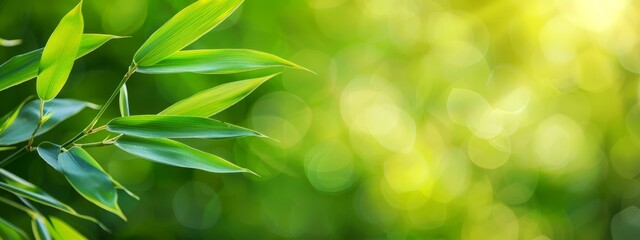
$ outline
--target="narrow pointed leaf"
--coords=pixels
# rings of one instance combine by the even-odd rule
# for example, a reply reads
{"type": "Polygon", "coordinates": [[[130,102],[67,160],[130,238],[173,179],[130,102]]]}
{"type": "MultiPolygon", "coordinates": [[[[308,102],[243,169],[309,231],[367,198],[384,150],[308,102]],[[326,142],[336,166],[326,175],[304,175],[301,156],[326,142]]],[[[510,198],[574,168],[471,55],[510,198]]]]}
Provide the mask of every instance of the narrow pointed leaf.
{"type": "Polygon", "coordinates": [[[0,151],[7,151],[15,149],[15,147],[0,147],[0,151]]]}
{"type": "MultiPolygon", "coordinates": [[[[9,145],[28,140],[35,129],[37,125],[39,117],[39,100],[33,100],[28,103],[22,108],[13,124],[7,128],[4,132],[0,133],[0,145],[9,145]]],[[[49,119],[43,124],[36,134],[37,136],[47,132],[63,121],[76,114],[86,107],[93,107],[91,103],[70,99],[55,99],[45,103],[44,108],[44,114],[50,114],[49,119]]]]}
{"type": "Polygon", "coordinates": [[[134,62],[141,66],[149,66],[155,64],[187,46],[214,28],[230,15],[244,1],[240,0],[199,0],[183,9],[175,15],[151,35],[135,54],[134,58],[134,62]]]}
{"type": "Polygon", "coordinates": [[[6,39],[0,38],[0,46],[7,47],[12,47],[20,45],[22,42],[22,40],[20,39],[6,39]]]}
{"type": "MultiPolygon", "coordinates": [[[[42,48],[20,55],[13,57],[6,62],[0,65],[0,91],[32,79],[38,76],[38,70],[43,48],[42,48]]],[[[83,34],[80,46],[75,58],[77,59],[93,51],[112,39],[121,38],[120,36],[101,34],[83,34]]]]}
{"type": "Polygon", "coordinates": [[[54,98],[64,86],[70,73],[81,42],[84,25],[82,13],[82,0],[79,4],[63,17],[45,45],[40,62],[37,83],[37,94],[41,99],[46,101],[54,98]]]}
{"type": "Polygon", "coordinates": [[[207,90],[198,93],[186,99],[180,101],[176,103],[159,113],[161,115],[184,115],[204,117],[209,117],[235,104],[247,96],[263,83],[277,75],[277,74],[264,77],[239,81],[223,84],[207,90]]]}
{"type": "Polygon", "coordinates": [[[249,136],[263,136],[254,131],[234,125],[211,119],[202,117],[184,116],[170,116],[148,115],[137,115],[133,116],[116,118],[112,120],[106,125],[108,130],[115,133],[146,138],[212,138],[216,139],[223,138],[229,138],[249,136]]]}
{"type": "Polygon", "coordinates": [[[219,157],[190,147],[179,142],[167,139],[157,139],[141,138],[129,136],[121,136],[115,143],[116,146],[129,153],[155,162],[180,167],[198,169],[210,172],[223,173],[245,172],[252,173],[250,170],[240,167],[219,157]]]}
{"type": "Polygon", "coordinates": [[[5,130],[10,126],[11,126],[16,119],[20,111],[23,107],[31,98],[32,97],[28,97],[15,108],[0,119],[0,133],[1,133],[5,130]]]}
{"type": "Polygon", "coordinates": [[[60,154],[61,150],[61,146],[50,142],[43,142],[37,146],[37,151],[40,157],[52,167],[58,171],[62,171],[61,170],[58,163],[58,155],[60,154]]]}
{"type": "Polygon", "coordinates": [[[207,50],[192,50],[180,51],[175,53],[169,57],[151,66],[141,66],[137,68],[137,72],[152,74],[173,73],[179,73],[188,72],[206,74],[230,74],[276,67],[289,67],[309,71],[301,66],[274,55],[254,50],[246,49],[211,49],[207,50]]]}
{"type": "Polygon", "coordinates": [[[0,217],[0,239],[14,240],[29,239],[29,238],[24,231],[19,228],[11,223],[0,217]]]}
{"type": "Polygon", "coordinates": [[[117,215],[126,221],[126,218],[120,209],[117,201],[118,197],[115,186],[110,177],[90,155],[80,147],[72,147],[67,151],[60,154],[58,158],[60,168],[69,182],[76,191],[86,199],[98,206],[117,215]]]}
{"type": "Polygon", "coordinates": [[[77,240],[82,240],[87,239],[85,236],[80,233],[75,229],[62,220],[58,218],[54,217],[49,217],[50,223],[51,221],[51,226],[54,228],[58,235],[63,237],[64,239],[77,240]]]}
{"type": "Polygon", "coordinates": [[[121,115],[122,116],[129,116],[130,114],[129,108],[128,91],[125,83],[120,90],[119,97],[119,107],[121,115]]]}
{"type": "Polygon", "coordinates": [[[2,189],[17,195],[31,200],[66,212],[75,215],[78,213],[74,209],[67,205],[61,202],[44,191],[38,187],[27,181],[3,169],[0,169],[0,189],[2,189]]]}
{"type": "Polygon", "coordinates": [[[47,221],[46,218],[40,215],[36,215],[32,216],[32,229],[34,236],[36,240],[50,240],[54,239],[52,235],[53,235],[51,230],[52,230],[47,221]]]}

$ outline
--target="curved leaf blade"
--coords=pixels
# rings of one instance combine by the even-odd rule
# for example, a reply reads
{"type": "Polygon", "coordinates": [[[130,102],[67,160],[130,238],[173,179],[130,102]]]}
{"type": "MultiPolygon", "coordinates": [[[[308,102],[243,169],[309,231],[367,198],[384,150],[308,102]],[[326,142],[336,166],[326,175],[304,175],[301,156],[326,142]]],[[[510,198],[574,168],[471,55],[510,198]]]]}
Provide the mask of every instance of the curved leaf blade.
{"type": "Polygon", "coordinates": [[[37,214],[33,214],[32,219],[32,229],[34,236],[36,240],[50,240],[54,239],[53,235],[54,236],[58,236],[55,232],[55,231],[48,221],[44,216],[37,214]]]}
{"type": "MultiPolygon", "coordinates": [[[[0,145],[9,145],[21,142],[29,139],[32,133],[35,129],[37,125],[39,117],[39,100],[33,100],[26,104],[20,111],[14,123],[5,130],[4,132],[0,133],[0,145]]],[[[63,121],[76,114],[86,107],[92,107],[93,104],[86,102],[70,99],[55,99],[44,103],[44,110],[45,114],[50,114],[49,119],[41,127],[36,134],[37,136],[47,132],[63,121]]]]}
{"type": "Polygon", "coordinates": [[[305,68],[277,56],[268,53],[247,49],[210,49],[208,50],[192,50],[180,51],[175,53],[169,57],[151,66],[141,66],[136,69],[137,72],[151,74],[180,73],[188,72],[206,74],[230,74],[277,67],[286,67],[310,71],[305,68]]]}
{"type": "Polygon", "coordinates": [[[84,23],[82,13],[82,1],[64,16],[50,37],[44,48],[40,62],[37,83],[37,93],[40,98],[45,101],[53,99],[63,87],[66,82],[74,63],[80,44],[84,27],[84,23]]]}
{"type": "Polygon", "coordinates": [[[42,159],[52,167],[58,171],[62,171],[61,170],[58,163],[58,156],[60,153],[62,148],[60,145],[54,144],[50,142],[43,142],[37,146],[37,152],[42,159]]]}
{"type": "Polygon", "coordinates": [[[123,136],[116,140],[115,145],[121,149],[131,154],[159,163],[180,167],[197,169],[217,173],[231,173],[244,172],[256,174],[249,170],[238,166],[222,158],[196,149],[176,141],[167,139],[157,139],[141,138],[129,136],[123,136]]]}
{"type": "Polygon", "coordinates": [[[200,0],[186,7],[171,18],[162,26],[152,34],[138,50],[134,56],[134,62],[141,66],[149,66],[155,64],[187,46],[214,28],[224,20],[234,11],[239,7],[243,0],[227,0],[223,1],[215,0],[200,0]]]}
{"type": "Polygon", "coordinates": [[[116,118],[107,123],[107,130],[111,132],[132,136],[147,138],[210,138],[215,139],[251,136],[262,136],[261,134],[251,130],[209,118],[188,116],[169,116],[147,115],[135,115],[137,116],[122,117],[116,118]]]}
{"type": "Polygon", "coordinates": [[[71,147],[68,151],[61,153],[58,158],[60,167],[63,173],[73,188],[86,199],[98,206],[106,210],[115,214],[125,220],[127,219],[122,212],[117,202],[118,198],[116,188],[110,177],[90,155],[80,147],[71,147]]]}
{"type": "Polygon", "coordinates": [[[74,209],[58,200],[47,193],[38,187],[31,183],[3,169],[0,169],[0,189],[5,190],[14,194],[31,200],[60,210],[69,213],[73,215],[77,215],[77,213],[74,209]]]}
{"type": "Polygon", "coordinates": [[[58,218],[54,217],[49,217],[49,219],[51,223],[51,225],[56,232],[65,239],[82,240],[87,239],[85,236],[80,233],[75,229],[62,220],[58,218]]]}
{"type": "Polygon", "coordinates": [[[4,132],[9,126],[11,126],[16,119],[18,115],[18,114],[23,107],[31,98],[32,97],[28,97],[9,113],[8,113],[0,119],[0,133],[4,132]]]}
{"type": "Polygon", "coordinates": [[[18,227],[9,222],[1,217],[0,218],[0,239],[13,239],[18,240],[25,239],[29,239],[25,232],[18,227]]]}
{"type": "MultiPolygon", "coordinates": [[[[0,91],[4,90],[11,87],[27,81],[38,76],[38,70],[43,48],[42,48],[20,55],[14,56],[6,62],[0,65],[0,91]]],[[[76,55],[76,59],[77,59],[95,50],[110,40],[120,38],[119,36],[102,34],[83,34],[79,49],[76,55]]]]}
{"type": "Polygon", "coordinates": [[[122,116],[129,116],[130,114],[129,108],[128,91],[125,83],[120,90],[119,97],[119,107],[121,115],[122,116]]]}
{"type": "Polygon", "coordinates": [[[204,117],[209,117],[235,104],[247,96],[262,84],[278,74],[268,76],[259,78],[226,83],[198,93],[190,97],[175,103],[158,114],[160,115],[184,115],[204,117]]]}

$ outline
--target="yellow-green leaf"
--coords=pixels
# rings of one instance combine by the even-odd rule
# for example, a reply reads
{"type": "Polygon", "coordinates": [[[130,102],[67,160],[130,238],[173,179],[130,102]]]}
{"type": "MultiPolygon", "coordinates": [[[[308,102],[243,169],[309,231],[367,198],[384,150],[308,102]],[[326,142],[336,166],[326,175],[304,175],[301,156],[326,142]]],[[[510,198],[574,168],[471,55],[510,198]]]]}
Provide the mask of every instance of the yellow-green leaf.
{"type": "Polygon", "coordinates": [[[198,169],[210,172],[221,173],[229,173],[246,172],[256,174],[249,170],[238,166],[220,157],[198,150],[176,141],[165,139],[140,138],[131,136],[122,136],[116,140],[115,145],[121,149],[129,153],[155,162],[180,167],[198,169]]]}
{"type": "Polygon", "coordinates": [[[247,49],[211,49],[207,50],[192,50],[180,51],[175,53],[169,57],[151,66],[141,66],[137,68],[138,72],[151,74],[174,73],[191,72],[205,74],[227,74],[243,72],[276,67],[287,67],[309,71],[301,66],[274,55],[268,53],[247,49]]]}
{"type": "Polygon", "coordinates": [[[89,154],[81,148],[77,147],[71,147],[68,151],[61,153],[58,158],[58,163],[60,168],[71,185],[76,191],[86,199],[98,206],[117,215],[126,221],[126,218],[122,212],[117,202],[118,198],[116,187],[111,178],[89,154]]]}
{"type": "MultiPolygon", "coordinates": [[[[0,65],[0,91],[1,91],[34,78],[38,76],[38,70],[43,48],[41,48],[21,55],[13,57],[6,62],[0,65]]],[[[77,59],[95,50],[110,40],[123,37],[113,35],[99,34],[83,34],[80,47],[76,56],[77,59]]]]}
{"type": "Polygon", "coordinates": [[[54,217],[49,217],[49,219],[53,228],[54,228],[58,235],[62,237],[66,240],[81,240],[88,239],[80,233],[61,219],[54,217]]]}
{"type": "Polygon", "coordinates": [[[19,228],[11,223],[0,217],[0,239],[14,240],[29,239],[24,231],[19,228]]]}
{"type": "Polygon", "coordinates": [[[155,64],[187,46],[214,28],[230,15],[234,10],[238,8],[243,1],[241,0],[199,0],[180,11],[152,34],[136,53],[134,57],[134,62],[140,66],[149,66],[155,64]]]}
{"type": "Polygon", "coordinates": [[[8,113],[0,119],[0,134],[6,130],[9,126],[11,126],[18,116],[18,114],[23,107],[31,98],[32,97],[28,97],[9,113],[8,113]]]}
{"type": "Polygon", "coordinates": [[[277,75],[278,74],[270,75],[270,76],[246,80],[239,81],[223,84],[207,90],[198,93],[186,99],[180,101],[172,105],[161,112],[160,115],[184,115],[204,117],[209,117],[233,105],[241,100],[252,92],[263,83],[277,75]]]}
{"type": "Polygon", "coordinates": [[[120,90],[119,97],[119,107],[121,115],[122,116],[128,116],[130,115],[129,104],[128,95],[128,91],[125,83],[122,87],[120,90]]]}
{"type": "Polygon", "coordinates": [[[68,13],[62,19],[50,37],[45,46],[42,55],[39,66],[37,85],[37,92],[39,97],[45,101],[53,99],[57,95],[64,85],[70,73],[81,42],[84,25],[82,14],[82,0],[80,3],[68,13]]]}

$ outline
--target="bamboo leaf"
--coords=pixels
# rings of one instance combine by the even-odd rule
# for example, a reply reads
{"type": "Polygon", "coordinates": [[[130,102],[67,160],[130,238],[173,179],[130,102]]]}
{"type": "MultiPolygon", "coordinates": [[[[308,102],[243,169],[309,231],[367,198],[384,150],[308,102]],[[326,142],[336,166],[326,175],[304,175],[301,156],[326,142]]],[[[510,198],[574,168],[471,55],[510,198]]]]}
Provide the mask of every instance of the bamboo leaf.
{"type": "Polygon", "coordinates": [[[0,151],[6,151],[15,149],[15,147],[0,147],[0,151]]]}
{"type": "Polygon", "coordinates": [[[9,126],[11,126],[16,119],[18,115],[18,114],[23,107],[32,97],[28,97],[9,113],[8,113],[0,119],[0,133],[4,132],[9,126]]]}
{"type": "MultiPolygon", "coordinates": [[[[38,75],[39,64],[43,50],[42,48],[20,55],[13,57],[6,62],[0,65],[0,91],[4,90],[8,88],[27,81],[34,78],[38,75]]],[[[118,36],[102,34],[83,34],[80,46],[75,58],[77,59],[93,51],[112,39],[123,38],[118,36]]]]}
{"type": "Polygon", "coordinates": [[[81,240],[88,239],[80,233],[75,229],[62,220],[58,218],[54,217],[49,217],[50,223],[51,221],[51,225],[55,230],[56,232],[66,240],[66,239],[73,240],[81,240]]]}
{"type": "Polygon", "coordinates": [[[20,39],[10,39],[12,40],[0,38],[0,46],[7,47],[12,47],[20,45],[22,42],[22,40],[20,39]]]}
{"type": "Polygon", "coordinates": [[[198,169],[210,172],[223,173],[247,172],[254,174],[252,171],[238,166],[219,157],[190,147],[184,144],[168,139],[157,139],[141,138],[129,136],[123,136],[116,140],[115,145],[121,149],[131,154],[156,162],[173,166],[188,168],[198,169]]]}
{"type": "Polygon", "coordinates": [[[126,219],[119,206],[117,201],[118,197],[116,187],[110,177],[90,155],[80,147],[72,147],[67,151],[60,154],[58,158],[59,164],[62,171],[69,182],[76,191],[86,199],[98,206],[117,215],[126,221],[126,219]]]}
{"type": "Polygon", "coordinates": [[[60,145],[54,144],[50,142],[43,142],[38,145],[37,150],[38,153],[41,158],[51,166],[58,171],[62,171],[61,170],[58,163],[58,156],[60,153],[62,148],[60,145]]]}
{"type": "Polygon", "coordinates": [[[233,105],[241,100],[252,92],[263,83],[277,75],[276,74],[265,77],[252,79],[223,84],[207,90],[198,93],[186,99],[180,101],[176,103],[159,113],[161,115],[184,115],[204,117],[209,117],[233,105]]]}
{"type": "Polygon", "coordinates": [[[18,227],[9,222],[1,217],[0,218],[0,239],[14,240],[29,239],[29,238],[25,232],[18,227]]]}
{"type": "MultiPolygon", "coordinates": [[[[32,133],[35,129],[38,123],[39,115],[39,100],[33,100],[24,105],[13,124],[0,134],[0,145],[9,145],[21,142],[29,139],[32,133]]],[[[47,132],[63,121],[76,114],[86,107],[94,107],[94,105],[90,103],[71,99],[55,99],[45,103],[44,108],[44,112],[50,115],[49,119],[43,124],[36,134],[37,136],[47,132]]]]}
{"type": "Polygon", "coordinates": [[[138,66],[149,66],[155,64],[187,46],[214,28],[230,15],[234,11],[238,8],[243,1],[241,0],[200,0],[183,9],[175,15],[151,35],[135,54],[134,61],[138,66]]]}
{"type": "Polygon", "coordinates": [[[55,231],[48,221],[44,216],[37,214],[33,214],[32,217],[32,229],[34,236],[36,240],[44,240],[61,239],[59,238],[55,238],[52,236],[58,236],[55,232],[55,231]]]}
{"type": "Polygon", "coordinates": [[[137,68],[137,72],[152,74],[173,73],[180,73],[187,72],[207,74],[226,74],[237,73],[275,67],[286,67],[310,71],[305,68],[277,56],[271,54],[249,49],[210,49],[208,50],[194,50],[180,51],[175,53],[169,57],[151,66],[141,66],[137,68]]]}
{"type": "Polygon", "coordinates": [[[82,0],[79,4],[63,17],[45,45],[40,62],[37,83],[37,93],[40,98],[45,101],[53,99],[64,86],[70,73],[81,42],[84,25],[82,14],[82,0]]]}
{"type": "Polygon", "coordinates": [[[74,215],[78,214],[74,209],[67,205],[61,202],[44,191],[38,187],[27,181],[3,169],[0,169],[0,189],[5,190],[14,194],[31,200],[60,210],[74,215]]]}
{"type": "Polygon", "coordinates": [[[137,116],[122,117],[113,119],[106,125],[108,130],[115,133],[146,138],[215,138],[213,139],[253,136],[262,136],[261,134],[251,130],[230,124],[208,118],[188,116],[169,116],[147,115],[135,115],[137,116]]]}
{"type": "Polygon", "coordinates": [[[120,90],[119,97],[119,107],[121,115],[122,116],[129,116],[130,114],[129,108],[128,91],[125,83],[120,90]]]}

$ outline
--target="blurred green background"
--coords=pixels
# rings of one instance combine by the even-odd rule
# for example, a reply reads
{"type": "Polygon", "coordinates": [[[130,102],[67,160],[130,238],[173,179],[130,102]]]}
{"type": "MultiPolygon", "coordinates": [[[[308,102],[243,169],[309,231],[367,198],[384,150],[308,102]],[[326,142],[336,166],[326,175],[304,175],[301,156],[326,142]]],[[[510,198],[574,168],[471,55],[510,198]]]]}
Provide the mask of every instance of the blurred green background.
{"type": "MultiPolygon", "coordinates": [[[[114,232],[106,233],[92,224],[48,209],[43,209],[68,221],[89,238],[149,239],[634,239],[640,234],[640,131],[639,82],[640,66],[640,3],[628,0],[496,0],[492,1],[450,0],[248,0],[226,22],[188,48],[248,48],[273,53],[316,71],[317,75],[286,69],[282,75],[268,82],[241,103],[213,117],[260,131],[280,141],[257,138],[217,141],[187,141],[190,145],[222,156],[261,175],[257,177],[246,174],[215,174],[154,164],[111,147],[88,150],[113,177],[141,196],[140,202],[121,194],[121,206],[130,220],[126,223],[88,203],[70,188],[62,177],[32,153],[8,167],[84,213],[100,217],[114,232]]],[[[132,37],[113,41],[75,63],[71,78],[59,96],[103,104],[127,68],[135,51],[155,29],[192,1],[144,0],[86,0],[84,6],[85,32],[117,34],[132,37]]],[[[21,46],[0,49],[0,61],[43,46],[59,20],[78,1],[1,0],[0,5],[0,38],[25,40],[21,46]]],[[[198,91],[229,81],[264,74],[249,73],[229,77],[191,74],[157,75],[136,74],[129,82],[132,114],[152,114],[198,91]]],[[[39,139],[67,139],[86,125],[95,112],[87,109],[39,139]]],[[[6,113],[35,90],[35,80],[0,93],[0,113],[6,113]]],[[[0,211],[27,229],[29,218],[3,205],[0,211]]],[[[112,105],[102,122],[119,115],[112,105]]]]}

